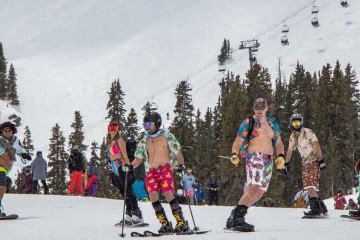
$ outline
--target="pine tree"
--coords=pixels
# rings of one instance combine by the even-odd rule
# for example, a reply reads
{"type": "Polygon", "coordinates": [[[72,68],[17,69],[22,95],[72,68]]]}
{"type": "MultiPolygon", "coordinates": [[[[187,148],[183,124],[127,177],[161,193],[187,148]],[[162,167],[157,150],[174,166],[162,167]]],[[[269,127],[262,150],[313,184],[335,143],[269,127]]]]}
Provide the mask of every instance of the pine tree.
{"type": "Polygon", "coordinates": [[[120,128],[120,129],[124,129],[125,124],[126,120],[125,118],[126,110],[124,107],[125,104],[124,99],[125,93],[122,91],[119,79],[118,79],[113,82],[111,87],[110,92],[108,92],[109,96],[109,100],[107,105],[108,115],[105,119],[110,119],[110,122],[115,122],[119,124],[120,128]]]}
{"type": "Polygon", "coordinates": [[[71,127],[75,130],[70,134],[69,139],[69,148],[70,152],[75,146],[78,146],[81,150],[85,150],[87,147],[87,146],[83,144],[84,139],[83,126],[82,115],[81,117],[80,111],[75,111],[75,117],[74,121],[71,125],[71,127]]]}
{"type": "Polygon", "coordinates": [[[130,111],[129,115],[128,115],[125,127],[126,131],[126,138],[125,136],[126,141],[135,141],[137,140],[139,136],[140,128],[138,125],[138,121],[136,113],[134,109],[132,108],[131,107],[130,111]]]}
{"type": "Polygon", "coordinates": [[[30,154],[32,154],[34,151],[33,140],[31,138],[31,132],[28,126],[25,126],[24,137],[22,144],[23,148],[30,154]]]}
{"type": "Polygon", "coordinates": [[[17,81],[15,70],[12,63],[11,63],[8,76],[7,87],[7,98],[10,102],[10,104],[15,105],[19,105],[20,103],[18,99],[17,90],[17,85],[16,81],[17,81]]]}
{"type": "Polygon", "coordinates": [[[24,174],[24,170],[22,169],[21,171],[17,170],[16,177],[15,182],[14,180],[15,188],[15,193],[22,193],[24,192],[23,189],[25,181],[24,178],[25,180],[24,174]]]}
{"type": "Polygon", "coordinates": [[[7,62],[5,57],[4,54],[2,43],[0,41],[0,98],[1,100],[5,100],[7,95],[7,80],[6,76],[7,72],[7,62]]]}
{"type": "Polygon", "coordinates": [[[174,111],[175,117],[170,129],[171,131],[179,141],[182,147],[182,152],[184,156],[185,161],[192,158],[193,154],[192,148],[193,144],[193,112],[194,108],[192,104],[192,98],[190,92],[192,89],[189,83],[185,80],[180,82],[175,91],[175,95],[177,100],[174,111]]]}
{"type": "Polygon", "coordinates": [[[93,141],[90,146],[90,152],[91,150],[90,155],[91,153],[90,161],[95,161],[100,159],[97,153],[97,151],[101,148],[97,145],[99,144],[95,141],[93,141]]]}
{"type": "Polygon", "coordinates": [[[68,155],[65,150],[65,138],[62,131],[61,132],[60,127],[57,123],[52,129],[52,136],[50,139],[50,144],[48,158],[49,162],[48,165],[49,169],[47,176],[49,183],[49,187],[51,194],[63,195],[67,193],[67,189],[66,172],[68,155]]]}

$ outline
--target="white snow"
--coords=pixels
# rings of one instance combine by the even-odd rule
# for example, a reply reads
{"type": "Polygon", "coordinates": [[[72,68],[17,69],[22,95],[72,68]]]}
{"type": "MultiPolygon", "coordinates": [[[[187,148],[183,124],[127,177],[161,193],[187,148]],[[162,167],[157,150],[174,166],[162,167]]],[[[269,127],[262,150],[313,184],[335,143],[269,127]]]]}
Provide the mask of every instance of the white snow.
{"type": "MultiPolygon", "coordinates": [[[[123,201],[96,198],[60,196],[28,195],[7,194],[2,201],[7,213],[17,213],[21,219],[10,221],[0,221],[0,227],[1,239],[12,240],[24,239],[31,240],[41,240],[74,239],[78,240],[105,239],[120,239],[121,228],[114,227],[114,224],[120,220],[122,216],[123,201]]],[[[293,240],[314,239],[322,239],[326,240],[339,239],[353,240],[358,239],[360,221],[339,218],[341,214],[345,214],[349,211],[338,210],[329,210],[330,216],[324,219],[301,219],[303,209],[252,207],[247,216],[247,221],[255,226],[256,233],[239,233],[225,232],[223,229],[233,207],[211,206],[193,206],[192,209],[197,226],[202,230],[213,230],[205,235],[189,236],[162,236],[161,239],[223,240],[228,239],[289,239],[293,240]]],[[[146,222],[150,223],[149,228],[125,229],[126,239],[130,239],[130,232],[135,230],[139,231],[150,230],[155,231],[160,227],[150,203],[140,203],[146,222]]],[[[182,205],[185,216],[193,228],[189,210],[187,205],[182,205]]],[[[175,222],[171,214],[168,204],[163,204],[169,220],[175,222]]],[[[325,202],[330,209],[334,200],[330,199],[325,202]]]]}

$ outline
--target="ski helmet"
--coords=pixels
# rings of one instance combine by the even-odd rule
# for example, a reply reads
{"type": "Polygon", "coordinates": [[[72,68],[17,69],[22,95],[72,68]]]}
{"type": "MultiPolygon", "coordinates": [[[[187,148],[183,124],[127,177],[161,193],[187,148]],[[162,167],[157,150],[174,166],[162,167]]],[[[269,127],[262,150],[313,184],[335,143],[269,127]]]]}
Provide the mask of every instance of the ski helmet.
{"type": "Polygon", "coordinates": [[[300,121],[300,125],[299,128],[301,128],[303,124],[303,118],[301,114],[296,113],[292,115],[290,119],[290,123],[292,127],[294,127],[292,123],[297,120],[300,121]]]}
{"type": "Polygon", "coordinates": [[[155,112],[150,112],[152,113],[149,113],[144,116],[143,123],[150,122],[154,122],[155,124],[156,129],[159,129],[161,127],[162,123],[162,119],[159,113],[155,112]]]}
{"type": "Polygon", "coordinates": [[[37,151],[36,155],[38,156],[42,156],[42,152],[41,151],[37,151]]]}

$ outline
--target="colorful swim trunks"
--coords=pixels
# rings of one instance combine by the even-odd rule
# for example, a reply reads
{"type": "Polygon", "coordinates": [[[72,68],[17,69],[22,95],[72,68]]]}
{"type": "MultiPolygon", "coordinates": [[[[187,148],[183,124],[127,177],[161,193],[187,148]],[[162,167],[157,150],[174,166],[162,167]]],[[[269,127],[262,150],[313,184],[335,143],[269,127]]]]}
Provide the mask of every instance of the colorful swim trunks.
{"type": "Polygon", "coordinates": [[[169,191],[174,192],[174,185],[173,170],[170,165],[171,164],[166,164],[162,166],[159,166],[159,168],[150,168],[150,169],[146,176],[146,188],[148,193],[155,192],[159,192],[161,188],[162,192],[167,192],[169,191]]]}
{"type": "Polygon", "coordinates": [[[246,185],[248,186],[252,184],[261,186],[260,189],[267,191],[272,174],[273,165],[272,162],[272,157],[269,155],[259,152],[251,152],[246,154],[246,165],[247,181],[246,185]]]}

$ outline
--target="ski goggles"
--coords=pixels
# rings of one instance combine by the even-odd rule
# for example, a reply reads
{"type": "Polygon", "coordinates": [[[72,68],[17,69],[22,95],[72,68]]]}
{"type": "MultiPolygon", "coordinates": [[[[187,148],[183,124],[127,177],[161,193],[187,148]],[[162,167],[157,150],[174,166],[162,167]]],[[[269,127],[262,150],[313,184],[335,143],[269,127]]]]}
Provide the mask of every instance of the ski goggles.
{"type": "Polygon", "coordinates": [[[119,130],[119,125],[115,123],[113,124],[109,124],[108,128],[108,132],[118,132],[119,130]]]}
{"type": "Polygon", "coordinates": [[[299,120],[296,120],[292,121],[292,126],[295,127],[300,127],[302,124],[303,123],[299,120]]]}
{"type": "Polygon", "coordinates": [[[146,122],[143,124],[144,128],[146,128],[151,127],[155,125],[155,123],[153,122],[146,122]]]}
{"type": "Polygon", "coordinates": [[[254,110],[264,110],[266,107],[266,105],[261,103],[259,104],[255,104],[254,106],[254,110]]]}

